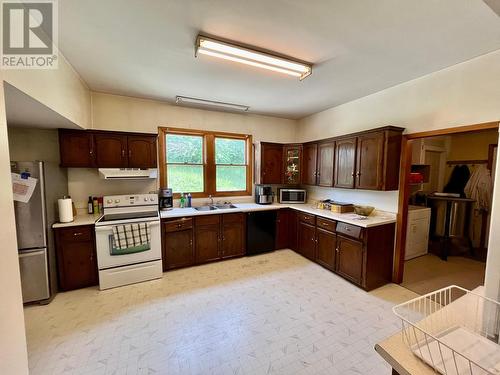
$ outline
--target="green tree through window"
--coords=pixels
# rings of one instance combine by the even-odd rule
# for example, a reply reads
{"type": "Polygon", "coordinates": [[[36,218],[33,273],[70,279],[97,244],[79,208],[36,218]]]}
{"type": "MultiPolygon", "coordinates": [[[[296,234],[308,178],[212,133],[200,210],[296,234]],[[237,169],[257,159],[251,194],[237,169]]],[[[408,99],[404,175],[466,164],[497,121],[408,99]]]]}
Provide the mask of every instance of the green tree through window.
{"type": "Polygon", "coordinates": [[[174,193],[191,192],[204,192],[204,186],[203,149],[203,136],[198,136],[171,134],[166,134],[166,152],[167,174],[168,187],[172,188],[174,193]]]}
{"type": "Polygon", "coordinates": [[[231,191],[242,191],[246,190],[246,141],[242,139],[220,138],[215,138],[215,152],[216,174],[216,192],[231,191]]]}

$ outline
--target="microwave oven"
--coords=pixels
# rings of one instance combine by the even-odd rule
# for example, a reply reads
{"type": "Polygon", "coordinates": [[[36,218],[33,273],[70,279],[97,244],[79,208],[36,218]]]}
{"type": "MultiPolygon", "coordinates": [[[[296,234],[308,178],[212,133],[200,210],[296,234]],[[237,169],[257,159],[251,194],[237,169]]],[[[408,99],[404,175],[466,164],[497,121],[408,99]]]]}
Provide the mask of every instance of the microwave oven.
{"type": "Polygon", "coordinates": [[[306,203],[306,190],[304,189],[294,189],[282,188],[280,189],[279,190],[279,203],[306,203]]]}

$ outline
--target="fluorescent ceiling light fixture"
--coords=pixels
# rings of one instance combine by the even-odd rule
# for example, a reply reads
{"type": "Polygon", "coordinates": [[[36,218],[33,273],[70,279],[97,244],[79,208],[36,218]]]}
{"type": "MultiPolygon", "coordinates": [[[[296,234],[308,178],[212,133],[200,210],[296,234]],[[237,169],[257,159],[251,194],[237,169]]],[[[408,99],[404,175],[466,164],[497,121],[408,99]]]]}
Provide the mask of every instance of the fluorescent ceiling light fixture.
{"type": "Polygon", "coordinates": [[[176,96],[176,104],[181,104],[197,106],[218,108],[219,109],[224,109],[234,111],[241,111],[245,112],[249,110],[249,106],[242,105],[230,103],[222,102],[208,100],[189,97],[180,96],[176,96]]]}
{"type": "Polygon", "coordinates": [[[262,52],[248,48],[239,46],[207,37],[199,35],[197,39],[196,50],[196,55],[203,54],[249,65],[297,77],[301,80],[312,74],[312,64],[305,63],[272,55],[268,53],[262,52]]]}

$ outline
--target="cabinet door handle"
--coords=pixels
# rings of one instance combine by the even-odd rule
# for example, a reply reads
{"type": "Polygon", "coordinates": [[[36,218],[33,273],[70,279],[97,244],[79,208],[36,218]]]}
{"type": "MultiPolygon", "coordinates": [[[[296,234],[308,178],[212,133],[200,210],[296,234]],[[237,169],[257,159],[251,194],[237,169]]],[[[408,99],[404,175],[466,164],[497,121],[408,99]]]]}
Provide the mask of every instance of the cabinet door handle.
{"type": "Polygon", "coordinates": [[[182,224],[177,224],[177,228],[181,228],[182,226],[182,224]]]}
{"type": "Polygon", "coordinates": [[[129,148],[128,152],[128,156],[131,157],[132,156],[132,152],[129,148]]]}
{"type": "Polygon", "coordinates": [[[357,172],[356,174],[358,177],[361,176],[361,172],[357,172]]]}
{"type": "Polygon", "coordinates": [[[190,242],[190,246],[194,245],[193,244],[193,240],[191,238],[190,242]]]}
{"type": "Polygon", "coordinates": [[[123,149],[122,148],[121,153],[122,157],[126,156],[125,155],[125,150],[123,149]]]}
{"type": "Polygon", "coordinates": [[[76,232],[72,235],[76,236],[80,236],[84,233],[80,232],[76,232]]]}

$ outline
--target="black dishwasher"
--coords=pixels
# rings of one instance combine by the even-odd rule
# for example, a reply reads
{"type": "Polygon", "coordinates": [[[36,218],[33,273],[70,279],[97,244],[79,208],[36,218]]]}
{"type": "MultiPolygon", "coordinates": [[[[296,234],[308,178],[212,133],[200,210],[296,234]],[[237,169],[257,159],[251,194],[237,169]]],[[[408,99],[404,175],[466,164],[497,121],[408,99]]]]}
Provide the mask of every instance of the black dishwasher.
{"type": "Polygon", "coordinates": [[[247,232],[246,251],[247,255],[253,255],[275,250],[276,218],[276,210],[267,210],[265,211],[258,211],[247,213],[247,232]]]}

